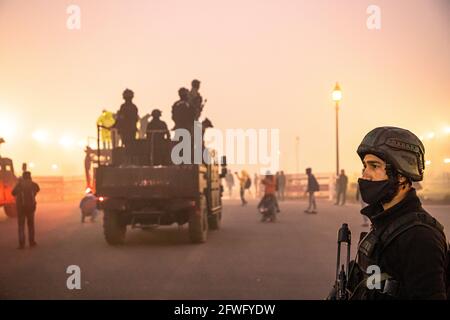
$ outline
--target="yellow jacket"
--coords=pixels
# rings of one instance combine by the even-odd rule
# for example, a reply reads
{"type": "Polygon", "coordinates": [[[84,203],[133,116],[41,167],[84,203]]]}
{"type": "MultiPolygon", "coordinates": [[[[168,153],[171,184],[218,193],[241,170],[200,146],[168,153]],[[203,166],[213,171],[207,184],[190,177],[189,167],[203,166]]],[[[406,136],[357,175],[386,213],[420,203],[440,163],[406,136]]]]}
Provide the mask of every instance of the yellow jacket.
{"type": "Polygon", "coordinates": [[[244,188],[245,186],[245,184],[249,177],[249,174],[244,170],[242,170],[241,173],[240,177],[239,174],[236,173],[237,177],[239,180],[241,188],[244,188]]]}
{"type": "MultiPolygon", "coordinates": [[[[112,127],[115,123],[114,115],[112,112],[108,111],[104,111],[99,117],[97,121],[97,125],[100,125],[108,128],[112,127]]],[[[100,129],[101,137],[102,141],[111,141],[111,134],[110,130],[103,128],[100,129]]]]}

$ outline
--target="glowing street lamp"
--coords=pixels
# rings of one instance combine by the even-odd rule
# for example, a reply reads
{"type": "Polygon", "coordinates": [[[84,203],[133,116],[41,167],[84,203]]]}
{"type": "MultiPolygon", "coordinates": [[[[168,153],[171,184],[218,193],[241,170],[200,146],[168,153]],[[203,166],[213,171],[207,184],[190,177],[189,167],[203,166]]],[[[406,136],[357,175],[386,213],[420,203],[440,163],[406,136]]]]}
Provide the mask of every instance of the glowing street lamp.
{"type": "Polygon", "coordinates": [[[4,117],[0,115],[0,136],[8,140],[10,140],[14,137],[17,130],[17,127],[15,122],[14,119],[4,117]]]}
{"type": "Polygon", "coordinates": [[[32,133],[32,138],[38,142],[40,143],[44,143],[48,142],[48,133],[46,131],[42,130],[37,130],[32,133]]]}
{"type": "Polygon", "coordinates": [[[339,108],[339,104],[342,98],[342,91],[337,81],[336,84],[332,93],[332,98],[335,103],[336,117],[336,176],[340,175],[339,174],[339,123],[338,118],[339,108]]]}
{"type": "Polygon", "coordinates": [[[446,158],[445,160],[444,158],[444,163],[446,164],[450,164],[450,158],[446,158]]]}
{"type": "Polygon", "coordinates": [[[336,83],[335,87],[332,94],[332,99],[337,103],[339,103],[342,99],[342,92],[340,87],[338,83],[336,83]]]}
{"type": "Polygon", "coordinates": [[[431,165],[432,161],[431,163],[431,160],[427,160],[425,161],[425,165],[427,165],[427,166],[431,165]]]}
{"type": "Polygon", "coordinates": [[[60,145],[64,147],[64,148],[68,148],[72,146],[74,142],[72,138],[68,136],[62,136],[59,141],[60,145]]]}

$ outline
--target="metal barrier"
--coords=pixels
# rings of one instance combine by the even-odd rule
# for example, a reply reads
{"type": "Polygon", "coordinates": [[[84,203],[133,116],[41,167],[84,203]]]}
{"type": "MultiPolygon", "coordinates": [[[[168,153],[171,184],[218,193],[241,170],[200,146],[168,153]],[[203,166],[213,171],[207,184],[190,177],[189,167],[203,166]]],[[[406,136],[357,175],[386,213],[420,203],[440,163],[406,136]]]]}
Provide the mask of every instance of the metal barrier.
{"type": "Polygon", "coordinates": [[[33,177],[33,181],[39,184],[41,190],[36,197],[38,202],[51,202],[71,200],[78,200],[82,198],[84,194],[86,185],[85,178],[81,176],[79,177],[72,177],[50,176],[37,176],[33,177]]]}

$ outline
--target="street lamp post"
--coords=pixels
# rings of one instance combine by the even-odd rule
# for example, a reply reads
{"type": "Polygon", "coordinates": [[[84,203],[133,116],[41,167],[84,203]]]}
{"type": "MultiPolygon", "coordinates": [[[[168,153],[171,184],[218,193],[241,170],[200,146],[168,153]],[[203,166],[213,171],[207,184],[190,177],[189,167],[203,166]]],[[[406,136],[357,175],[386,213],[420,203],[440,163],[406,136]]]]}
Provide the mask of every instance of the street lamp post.
{"type": "Polygon", "coordinates": [[[339,85],[336,81],[336,84],[332,94],[332,98],[335,103],[335,107],[336,113],[335,111],[336,117],[336,176],[339,176],[339,123],[338,119],[339,109],[339,104],[342,98],[342,93],[339,85]]]}
{"type": "Polygon", "coordinates": [[[295,146],[296,158],[296,173],[297,173],[301,172],[299,170],[299,141],[300,139],[298,135],[295,140],[296,142],[295,146]]]}

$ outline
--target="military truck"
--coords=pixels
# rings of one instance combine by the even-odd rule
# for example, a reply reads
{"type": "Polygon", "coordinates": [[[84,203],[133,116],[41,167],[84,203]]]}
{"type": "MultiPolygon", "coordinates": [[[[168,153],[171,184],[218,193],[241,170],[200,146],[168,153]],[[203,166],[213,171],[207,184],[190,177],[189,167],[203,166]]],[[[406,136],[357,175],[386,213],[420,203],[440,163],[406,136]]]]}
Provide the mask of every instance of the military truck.
{"type": "MultiPolygon", "coordinates": [[[[149,141],[141,139],[133,142],[130,146],[113,148],[110,162],[98,162],[95,172],[94,188],[98,200],[98,208],[104,211],[104,219],[103,224],[105,241],[111,245],[119,245],[124,243],[127,227],[145,229],[176,224],[181,225],[188,224],[190,241],[194,243],[202,243],[206,241],[209,229],[215,230],[220,228],[222,215],[222,193],[221,178],[226,174],[226,160],[223,156],[220,166],[212,150],[208,151],[212,161],[208,164],[185,164],[175,165],[169,160],[165,163],[156,165],[151,162],[154,157],[151,151],[162,152],[169,152],[161,150],[155,150],[149,141]]],[[[97,159],[102,159],[99,144],[97,159]]]]}
{"type": "MultiPolygon", "coordinates": [[[[3,207],[6,215],[11,218],[16,217],[17,213],[15,199],[11,192],[17,182],[17,177],[15,176],[13,162],[10,158],[4,158],[0,156],[0,207],[3,207]]],[[[0,137],[0,144],[5,141],[0,137]]]]}

